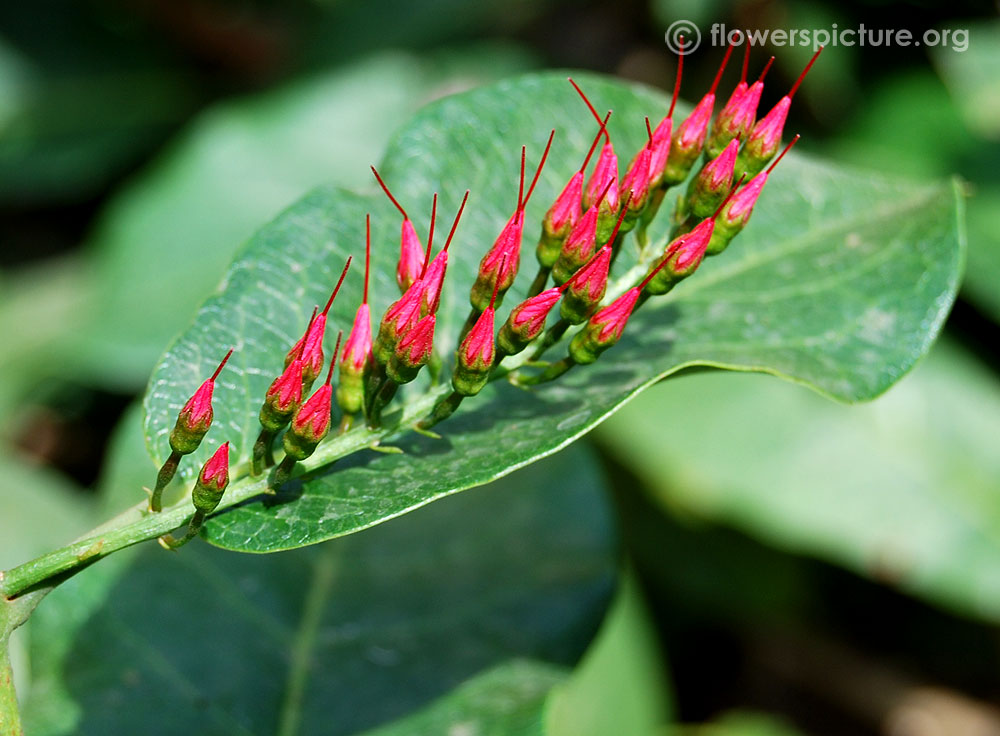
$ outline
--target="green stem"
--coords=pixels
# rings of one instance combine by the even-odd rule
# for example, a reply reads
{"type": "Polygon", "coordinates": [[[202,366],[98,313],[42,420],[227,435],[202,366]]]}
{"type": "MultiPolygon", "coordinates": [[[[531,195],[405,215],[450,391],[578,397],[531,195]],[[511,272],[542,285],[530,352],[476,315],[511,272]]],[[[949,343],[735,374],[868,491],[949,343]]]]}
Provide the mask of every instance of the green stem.
{"type": "Polygon", "coordinates": [[[559,341],[572,324],[567,319],[561,319],[546,331],[540,343],[531,357],[532,362],[540,359],[546,350],[554,344],[559,341]]]}
{"type": "Polygon", "coordinates": [[[273,493],[285,483],[289,480],[297,462],[295,458],[286,455],[282,460],[275,470],[272,481],[270,485],[269,492],[273,493]]]}
{"type": "Polygon", "coordinates": [[[251,475],[255,476],[259,476],[268,465],[268,456],[271,455],[271,464],[273,464],[272,444],[276,433],[263,427],[262,428],[253,447],[251,462],[251,475]]]}
{"type": "Polygon", "coordinates": [[[456,391],[452,391],[448,396],[442,398],[435,406],[432,411],[431,416],[420,422],[418,426],[422,429],[428,429],[452,415],[466,397],[456,391]]]}
{"type": "Polygon", "coordinates": [[[554,380],[565,373],[577,364],[571,356],[567,356],[561,360],[550,365],[542,372],[529,376],[522,377],[518,375],[517,383],[522,386],[529,386],[547,382],[554,380]]]}
{"type": "Polygon", "coordinates": [[[0,641],[0,736],[24,736],[21,727],[17,699],[9,657],[8,637],[4,636],[0,641]]]}
{"type": "Polygon", "coordinates": [[[164,535],[159,538],[161,545],[168,549],[177,549],[198,535],[206,517],[204,512],[197,510],[194,514],[189,522],[187,530],[184,536],[180,538],[175,538],[171,535],[164,535]]]}
{"type": "Polygon", "coordinates": [[[527,298],[531,298],[541,293],[544,289],[551,271],[551,268],[540,266],[539,270],[527,293],[527,298]]]}
{"type": "Polygon", "coordinates": [[[173,478],[183,455],[173,450],[158,472],[156,484],[149,501],[149,511],[158,512],[162,510],[162,493],[164,489],[170,482],[173,478]]]}

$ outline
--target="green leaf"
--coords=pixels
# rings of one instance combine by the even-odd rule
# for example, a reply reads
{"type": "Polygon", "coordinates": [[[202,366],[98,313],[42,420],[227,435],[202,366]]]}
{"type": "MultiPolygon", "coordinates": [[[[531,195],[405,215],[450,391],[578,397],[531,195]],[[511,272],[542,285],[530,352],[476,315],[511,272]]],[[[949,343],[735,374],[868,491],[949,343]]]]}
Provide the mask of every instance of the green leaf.
{"type": "Polygon", "coordinates": [[[419,712],[365,736],[405,736],[409,734],[476,734],[480,736],[581,736],[615,734],[652,734],[655,727],[668,722],[667,689],[659,656],[659,647],[640,592],[632,575],[626,574],[598,635],[574,672],[535,661],[515,660],[479,674],[419,712]]]}
{"type": "Polygon", "coordinates": [[[527,660],[514,660],[477,675],[423,710],[396,723],[369,732],[364,736],[413,736],[417,734],[474,734],[478,736],[543,736],[546,732],[542,723],[544,706],[553,687],[565,681],[566,675],[565,669],[527,660]]]}
{"type": "Polygon", "coordinates": [[[669,705],[667,701],[669,690],[661,664],[659,644],[637,583],[632,575],[625,575],[622,587],[600,633],[579,667],[568,682],[556,688],[550,697],[546,713],[546,734],[553,736],[603,736],[607,734],[651,734],[656,727],[668,721],[669,705]]]}
{"type": "MultiPolygon", "coordinates": [[[[560,449],[596,425],[637,392],[684,367],[701,365],[767,372],[786,377],[843,400],[870,399],[888,388],[926,351],[953,301],[962,258],[956,195],[950,183],[912,184],[849,172],[794,155],[774,173],[747,231],[726,251],[664,299],[654,300],[635,315],[622,342],[593,366],[577,369],[555,383],[530,392],[495,383],[442,426],[443,441],[405,435],[395,442],[408,452],[402,456],[356,455],[332,468],[330,463],[372,439],[360,430],[323,445],[306,466],[312,471],[276,502],[255,501],[213,518],[206,531],[211,542],[233,549],[267,551],[296,547],[361,529],[450,493],[483,483],[560,449]]],[[[238,348],[218,385],[212,436],[181,470],[189,479],[218,443],[232,441],[236,456],[245,459],[256,435],[259,404],[286,351],[304,327],[313,304],[323,303],[348,253],[362,254],[364,213],[373,213],[373,312],[377,317],[397,294],[392,275],[398,247],[399,218],[380,194],[359,195],[326,187],[312,193],[258,233],[234,263],[219,293],[208,300],[191,327],[170,349],[154,373],[146,400],[146,436],[153,455],[162,460],[175,414],[231,344],[238,348]]],[[[519,144],[539,156],[551,124],[560,133],[526,219],[536,223],[585,153],[594,125],[582,123],[580,104],[560,73],[523,77],[441,100],[427,107],[397,134],[383,164],[385,176],[422,231],[431,191],[440,191],[446,221],[467,185],[474,193],[454,244],[436,334],[439,354],[450,356],[468,309],[467,293],[481,257],[514,207],[519,144]]],[[[579,79],[600,108],[615,107],[611,131],[623,159],[644,143],[642,116],[662,114],[669,102],[659,92],[584,74],[579,79]]],[[[349,328],[362,289],[360,269],[351,274],[333,311],[328,350],[336,328],[349,328]]],[[[405,393],[406,423],[430,409],[426,381],[420,379],[405,393]]],[[[512,305],[523,295],[533,271],[533,226],[523,250],[523,275],[506,300],[512,305]]],[[[236,481],[225,504],[243,500],[250,485],[236,481]]],[[[634,259],[634,246],[628,241],[620,269],[634,259]]],[[[667,223],[662,221],[654,235],[663,243],[667,223]]]]}
{"type": "MultiPolygon", "coordinates": [[[[286,554],[263,557],[231,554],[194,541],[174,555],[148,544],[133,557],[118,554],[68,580],[44,600],[32,619],[31,655],[34,679],[25,709],[26,729],[33,736],[73,733],[142,734],[353,734],[403,717],[449,691],[478,672],[513,659],[533,659],[559,670],[574,663],[594,633],[610,595],[615,566],[609,513],[595,462],[582,446],[491,486],[460,496],[365,533],[286,554]]],[[[132,453],[137,471],[146,461],[132,453]]]]}
{"type": "Polygon", "coordinates": [[[993,375],[953,345],[943,343],[908,378],[870,406],[849,408],[827,403],[809,393],[753,376],[696,375],[658,388],[605,423],[597,438],[643,479],[653,497],[674,513],[694,515],[738,527],[782,549],[818,556],[969,615],[1000,621],[1000,501],[995,480],[1000,476],[996,439],[1000,434],[1000,390],[993,375]]]}

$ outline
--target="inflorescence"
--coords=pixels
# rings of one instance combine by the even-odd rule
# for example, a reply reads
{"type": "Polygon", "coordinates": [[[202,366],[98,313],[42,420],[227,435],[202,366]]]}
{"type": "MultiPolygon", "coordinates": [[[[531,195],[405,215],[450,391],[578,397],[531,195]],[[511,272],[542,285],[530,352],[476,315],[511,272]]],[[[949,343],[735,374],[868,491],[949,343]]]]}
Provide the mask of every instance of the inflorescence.
{"type": "MultiPolygon", "coordinates": [[[[450,380],[451,388],[413,428],[426,433],[501,374],[522,387],[554,380],[575,366],[592,363],[621,339],[631,315],[651,297],[662,295],[696,271],[705,256],[721,253],[746,225],[772,170],[799,138],[796,135],[778,155],[791,99],[822,49],[817,51],[787,94],[761,119],[756,114],[770,60],[753,83],[747,83],[749,44],[739,82],[713,121],[716,91],[733,48],[728,47],[712,85],[684,121],[674,127],[673,116],[683,70],[682,52],[669,111],[655,127],[645,118],[646,141],[619,178],[618,160],[607,126],[612,110],[601,116],[580,87],[569,79],[599,126],[586,157],[545,214],[536,250],[538,269],[526,299],[513,308],[496,331],[496,314],[519,273],[526,206],[538,181],[556,133],[553,129],[525,192],[526,148],[521,149],[520,180],[515,209],[482,260],[470,294],[471,309],[461,333],[450,380]],[[649,263],[644,277],[619,296],[604,304],[611,266],[622,253],[625,235],[635,229],[642,263],[649,263]],[[661,254],[643,259],[648,246],[647,229],[661,208],[667,190],[686,181],[700,157],[702,164],[673,209],[671,239],[661,254]],[[554,362],[538,363],[575,326],[564,357],[554,362]],[[504,360],[533,347],[529,360],[513,372],[500,368],[504,360]],[[558,303],[560,317],[546,330],[547,318],[558,303]],[[588,179],[586,172],[596,151],[597,159],[588,179]]],[[[322,386],[309,395],[327,360],[322,347],[329,311],[350,268],[349,258],[322,312],[317,306],[302,335],[284,356],[284,368],[267,389],[260,408],[260,432],[252,450],[250,475],[268,474],[272,492],[290,478],[297,462],[307,459],[330,432],[334,400],[342,413],[337,433],[348,432],[359,420],[376,429],[400,385],[413,381],[426,365],[435,381],[443,366],[435,349],[435,322],[448,265],[448,251],[470,194],[467,190],[443,246],[431,259],[437,203],[434,193],[426,247],[422,247],[412,221],[373,166],[375,179],[402,216],[400,255],[395,276],[402,296],[390,305],[373,333],[368,296],[371,244],[369,216],[366,220],[364,295],[342,349],[340,333],[322,386]],[[277,463],[273,451],[280,437],[283,458],[277,463]]],[[[214,383],[231,355],[231,350],[181,410],[169,439],[171,452],[158,474],[148,510],[160,512],[163,489],[170,483],[184,455],[195,452],[211,426],[214,383]]],[[[202,468],[191,494],[195,512],[182,538],[161,537],[163,545],[174,549],[198,534],[205,518],[219,505],[229,480],[228,442],[221,445],[202,468]]]]}

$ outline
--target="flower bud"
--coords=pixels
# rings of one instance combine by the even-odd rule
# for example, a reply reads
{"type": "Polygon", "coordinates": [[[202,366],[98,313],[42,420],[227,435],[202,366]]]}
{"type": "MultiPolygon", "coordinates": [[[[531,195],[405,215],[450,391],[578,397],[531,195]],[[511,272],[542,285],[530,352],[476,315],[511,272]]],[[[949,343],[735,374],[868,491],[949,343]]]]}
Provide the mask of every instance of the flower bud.
{"type": "Polygon", "coordinates": [[[394,353],[387,364],[386,373],[391,380],[398,384],[407,383],[415,379],[420,369],[429,362],[433,351],[433,343],[436,318],[432,313],[422,318],[407,332],[399,339],[394,353]]]}
{"type": "Polygon", "coordinates": [[[560,306],[560,316],[572,324],[578,324],[589,318],[603,297],[607,286],[612,250],[610,245],[604,245],[589,263],[585,265],[565,284],[566,288],[563,301],[560,306]]]}
{"type": "Polygon", "coordinates": [[[205,463],[200,472],[192,492],[192,501],[197,511],[206,515],[212,513],[220,503],[229,481],[229,441],[220,446],[210,459],[205,463]]]}
{"type": "Polygon", "coordinates": [[[337,404],[345,414],[354,414],[362,409],[364,402],[364,374],[373,361],[372,348],[372,337],[368,299],[368,292],[370,269],[370,216],[366,216],[366,252],[363,300],[356,313],[352,328],[345,343],[340,360],[340,372],[336,395],[337,404]]]}
{"type": "Polygon", "coordinates": [[[744,66],[744,77],[734,91],[714,122],[712,132],[706,145],[707,155],[711,158],[716,158],[733,139],[745,139],[752,129],[756,120],[757,109],[762,92],[764,79],[774,60],[773,55],[765,66],[756,82],[748,86],[745,80],[746,66],[744,66]]]}
{"type": "Polygon", "coordinates": [[[373,355],[377,363],[384,365],[389,361],[400,338],[415,325],[419,318],[421,299],[423,291],[423,283],[419,279],[411,285],[402,296],[387,309],[380,323],[378,332],[373,344],[373,355]]]}
{"type": "Polygon", "coordinates": [[[623,232],[627,232],[638,219],[646,205],[649,191],[651,158],[653,145],[653,135],[648,117],[645,120],[648,136],[647,143],[636,155],[630,163],[623,180],[620,194],[623,197],[630,192],[629,204],[624,208],[626,213],[622,223],[623,232]]]}
{"type": "Polygon", "coordinates": [[[261,426],[272,432],[277,432],[287,424],[302,401],[303,375],[303,364],[301,360],[296,358],[286,367],[281,375],[273,381],[266,393],[259,415],[261,426]]]}
{"type": "Polygon", "coordinates": [[[583,329],[574,336],[569,347],[569,355],[576,363],[583,364],[593,363],[602,353],[620,340],[629,319],[643,290],[665,265],[667,261],[663,261],[637,286],[630,289],[611,303],[594,314],[583,329]]]}
{"type": "Polygon", "coordinates": [[[779,150],[784,127],[793,96],[823,49],[822,45],[812,57],[788,93],[762,118],[754,126],[739,155],[736,166],[737,172],[752,177],[761,171],[779,150]]]}
{"type": "Polygon", "coordinates": [[[497,339],[497,345],[506,355],[514,355],[521,352],[527,345],[540,336],[544,328],[548,314],[561,297],[564,287],[547,289],[516,306],[500,330],[497,339]]]}
{"type": "Polygon", "coordinates": [[[175,426],[170,435],[169,442],[172,451],[180,455],[188,454],[197,449],[211,425],[214,416],[212,402],[215,382],[233,351],[231,349],[222,360],[212,376],[203,383],[180,410],[175,426]]]}
{"type": "Polygon", "coordinates": [[[702,151],[714,107],[716,90],[732,50],[730,43],[710,89],[701,99],[689,115],[674,132],[670,150],[661,180],[661,185],[672,186],[682,182],[688,175],[694,163],[702,151]]]}
{"type": "Polygon", "coordinates": [[[470,302],[474,310],[481,312],[486,309],[496,286],[498,297],[497,305],[501,302],[505,293],[512,285],[519,269],[521,244],[524,221],[524,209],[536,185],[551,146],[555,130],[553,130],[526,196],[523,196],[524,182],[525,148],[522,147],[520,184],[516,210],[505,225],[494,244],[481,260],[477,278],[470,292],[470,302]]]}
{"type": "Polygon", "coordinates": [[[401,248],[399,261],[397,267],[396,278],[401,292],[405,292],[419,277],[425,262],[424,252],[412,222],[404,209],[394,197],[373,165],[371,169],[382,190],[404,218],[401,227],[401,248]]]}
{"type": "Polygon", "coordinates": [[[558,284],[565,283],[584,264],[591,259],[597,248],[597,227],[599,216],[600,204],[613,186],[614,181],[608,183],[598,203],[589,207],[565,240],[560,253],[552,269],[553,280],[558,284]]]}
{"type": "Polygon", "coordinates": [[[312,319],[303,337],[286,353],[285,362],[286,368],[296,357],[300,357],[303,365],[303,383],[307,390],[312,384],[322,371],[325,358],[322,346],[328,313],[334,301],[352,262],[350,255],[323,311],[312,319]]]}
{"type": "Polygon", "coordinates": [[[571,178],[544,217],[541,236],[536,251],[537,258],[542,268],[551,268],[557,259],[565,239],[575,226],[581,216],[584,177],[587,166],[605,130],[607,122],[611,115],[610,110],[603,120],[581,167],[571,178]]]}
{"type": "Polygon", "coordinates": [[[708,163],[691,182],[688,188],[686,208],[697,218],[709,217],[727,195],[732,185],[737,155],[739,151],[739,140],[733,139],[719,156],[708,163]]]}
{"type": "Polygon", "coordinates": [[[663,178],[663,172],[667,162],[670,150],[673,121],[672,119],[682,79],[684,52],[684,40],[682,35],[680,39],[680,50],[678,56],[678,64],[671,104],[667,114],[660,122],[652,134],[652,147],[649,168],[649,179],[648,186],[651,191],[660,186],[663,178]]]}
{"type": "Polygon", "coordinates": [[[718,216],[712,237],[707,248],[707,255],[714,255],[723,251],[729,243],[746,225],[752,213],[753,208],[769,176],[786,153],[793,147],[800,137],[796,135],[773,162],[767,170],[758,174],[748,183],[736,191],[718,216]]]}
{"type": "Polygon", "coordinates": [[[649,296],[667,293],[675,284],[695,271],[703,259],[715,228],[716,219],[721,211],[735,194],[735,187],[711,216],[696,225],[692,230],[677,237],[667,245],[663,258],[652,270],[644,281],[643,291],[649,296]]]}
{"type": "Polygon", "coordinates": [[[448,250],[469,195],[468,189],[464,196],[444,246],[427,268],[422,279],[424,284],[421,299],[420,315],[435,314],[439,308],[441,293],[448,263],[448,250]]]}
{"type": "MultiPolygon", "coordinates": [[[[296,460],[303,460],[312,455],[316,447],[328,434],[332,418],[332,377],[338,361],[332,360],[329,367],[327,377],[323,385],[298,408],[283,438],[283,445],[287,456],[296,460]]],[[[337,339],[334,355],[339,352],[342,335],[340,332],[337,339]]]]}
{"type": "Polygon", "coordinates": [[[473,326],[462,340],[456,354],[456,364],[452,379],[452,384],[455,391],[464,396],[471,396],[479,393],[486,384],[495,359],[494,338],[494,321],[496,293],[496,288],[487,309],[481,313],[473,326]]]}

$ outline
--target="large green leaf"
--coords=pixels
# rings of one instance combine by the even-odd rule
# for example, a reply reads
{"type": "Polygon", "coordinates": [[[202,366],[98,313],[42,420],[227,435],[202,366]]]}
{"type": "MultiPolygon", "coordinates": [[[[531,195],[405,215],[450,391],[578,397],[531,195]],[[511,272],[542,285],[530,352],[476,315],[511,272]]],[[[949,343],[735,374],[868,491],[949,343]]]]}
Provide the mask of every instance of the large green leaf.
{"type": "Polygon", "coordinates": [[[996,451],[996,437],[1000,435],[1000,388],[992,374],[954,346],[942,342],[913,374],[870,406],[849,408],[823,401],[807,392],[751,376],[695,375],[650,391],[643,402],[632,404],[602,427],[597,438],[645,480],[653,497],[675,513],[703,517],[739,527],[783,549],[812,554],[971,615],[1000,621],[1000,455],[996,451]]]}
{"type": "Polygon", "coordinates": [[[655,727],[668,723],[667,690],[655,636],[638,585],[627,573],[600,631],[574,673],[540,662],[516,659],[480,674],[421,711],[365,736],[404,736],[420,734],[475,734],[479,736],[605,736],[610,733],[651,736],[655,727]]]}
{"type": "MultiPolygon", "coordinates": [[[[597,464],[582,446],[491,486],[460,496],[365,533],[302,550],[264,557],[230,554],[196,541],[173,555],[152,545],[88,568],[47,596],[31,621],[32,682],[24,712],[30,735],[81,734],[352,734],[407,716],[480,672],[512,660],[531,660],[550,673],[548,686],[579,658],[600,621],[611,592],[615,566],[611,524],[597,464]]],[[[108,481],[129,482],[146,470],[143,455],[132,452],[108,481]]]]}
{"type": "MultiPolygon", "coordinates": [[[[275,501],[246,503],[211,520],[206,533],[214,544],[249,551],[271,551],[312,543],[372,525],[451,492],[481,484],[561,448],[593,427],[637,392],[685,366],[702,365],[761,371],[787,377],[843,400],[868,399],[885,390],[927,350],[953,300],[962,258],[955,191],[949,183],[912,184],[846,171],[793,155],[774,175],[748,229],[732,247],[666,298],[653,301],[636,315],[622,343],[591,367],[578,369],[556,383],[530,392],[497,383],[463,406],[460,414],[442,426],[443,441],[403,435],[401,456],[357,455],[331,468],[330,462],[371,439],[360,430],[323,445],[306,465],[312,472],[275,501]]],[[[260,399],[313,305],[324,300],[347,254],[361,254],[365,212],[373,212],[373,309],[377,317],[394,297],[393,261],[398,249],[398,219],[382,196],[325,188],[312,193],[258,233],[234,263],[219,293],[208,300],[190,329],[172,346],[154,373],[146,400],[146,437],[153,454],[162,460],[176,412],[230,344],[238,348],[216,392],[216,424],[209,439],[182,471],[188,479],[219,441],[232,441],[237,457],[245,458],[256,434],[260,399]]],[[[466,185],[474,191],[455,243],[438,322],[437,350],[448,357],[468,309],[467,294],[479,261],[514,205],[519,145],[525,143],[536,159],[552,125],[560,135],[526,217],[535,223],[586,151],[593,128],[561,74],[530,75],[442,100],[427,107],[397,134],[383,164],[385,175],[422,229],[431,192],[442,192],[443,212],[453,212],[466,185]]],[[[611,129],[623,158],[643,143],[642,115],[661,115],[668,102],[659,92],[585,75],[580,79],[600,106],[617,110],[611,129]]],[[[360,272],[352,273],[332,314],[335,326],[348,328],[361,292],[360,272]]],[[[428,410],[427,383],[419,379],[406,394],[406,423],[428,410]]],[[[232,484],[228,504],[246,498],[248,483],[232,484]]],[[[532,270],[533,225],[524,248],[524,271],[532,270]]],[[[522,274],[507,302],[521,298],[531,274],[522,274]]],[[[628,243],[620,268],[634,260],[634,246],[628,243]]],[[[666,222],[653,233],[662,243],[666,222]]]]}

